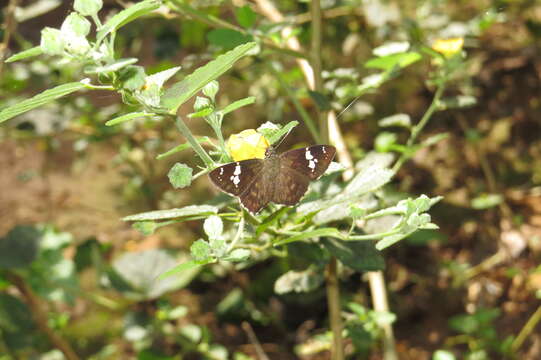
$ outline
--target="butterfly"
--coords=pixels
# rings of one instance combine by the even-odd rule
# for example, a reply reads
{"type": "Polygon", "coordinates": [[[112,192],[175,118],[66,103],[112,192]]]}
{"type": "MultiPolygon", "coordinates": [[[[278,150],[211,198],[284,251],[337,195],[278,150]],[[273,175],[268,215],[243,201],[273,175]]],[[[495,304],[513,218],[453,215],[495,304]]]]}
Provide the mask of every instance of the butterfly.
{"type": "Polygon", "coordinates": [[[241,204],[251,213],[256,214],[270,202],[291,206],[297,204],[306,192],[310,181],[319,178],[326,170],[335,156],[336,148],[330,145],[316,145],[292,150],[277,155],[272,147],[267,148],[265,159],[250,159],[226,164],[218,167],[209,173],[210,180],[221,190],[240,199],[241,204]]]}

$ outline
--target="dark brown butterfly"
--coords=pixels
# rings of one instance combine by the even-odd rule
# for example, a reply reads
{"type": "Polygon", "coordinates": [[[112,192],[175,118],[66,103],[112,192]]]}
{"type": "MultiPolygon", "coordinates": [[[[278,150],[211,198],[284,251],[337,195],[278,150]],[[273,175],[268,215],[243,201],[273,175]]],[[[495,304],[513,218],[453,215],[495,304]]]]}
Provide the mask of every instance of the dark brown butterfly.
{"type": "Polygon", "coordinates": [[[277,155],[272,148],[267,149],[266,157],[262,159],[252,159],[229,163],[215,169],[209,173],[210,180],[219,188],[230,195],[239,197],[242,205],[252,213],[257,213],[270,202],[291,206],[297,204],[306,192],[310,181],[319,178],[326,170],[334,157],[336,151],[335,147],[328,145],[317,145],[309,147],[291,150],[277,155]]]}

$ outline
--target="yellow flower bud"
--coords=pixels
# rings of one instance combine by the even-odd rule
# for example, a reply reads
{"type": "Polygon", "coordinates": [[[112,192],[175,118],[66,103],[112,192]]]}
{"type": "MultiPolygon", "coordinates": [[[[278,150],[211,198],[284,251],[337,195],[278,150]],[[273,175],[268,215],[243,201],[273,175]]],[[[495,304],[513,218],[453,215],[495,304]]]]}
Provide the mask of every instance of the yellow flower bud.
{"type": "Polygon", "coordinates": [[[262,135],[253,129],[248,129],[236,134],[231,135],[226,145],[231,157],[236,161],[240,161],[248,159],[259,158],[261,159],[265,157],[266,150],[270,145],[267,139],[262,135]]]}
{"type": "Polygon", "coordinates": [[[437,39],[432,45],[432,49],[442,54],[447,58],[451,57],[462,50],[464,43],[464,38],[460,37],[459,38],[441,39],[437,39]]]}

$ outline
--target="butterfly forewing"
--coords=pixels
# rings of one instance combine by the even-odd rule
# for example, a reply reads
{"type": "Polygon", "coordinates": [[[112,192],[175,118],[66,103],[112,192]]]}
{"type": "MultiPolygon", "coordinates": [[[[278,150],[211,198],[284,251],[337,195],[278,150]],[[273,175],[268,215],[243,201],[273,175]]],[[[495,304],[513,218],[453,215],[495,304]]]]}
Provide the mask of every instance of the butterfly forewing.
{"type": "Polygon", "coordinates": [[[334,146],[326,145],[317,145],[309,147],[291,150],[283,153],[280,155],[281,165],[280,173],[284,172],[288,168],[292,169],[306,176],[311,180],[319,178],[326,170],[334,157],[336,150],[334,146]]]}
{"type": "Polygon", "coordinates": [[[209,173],[209,177],[214,184],[223,191],[234,196],[239,196],[248,189],[257,178],[261,176],[261,171],[263,167],[263,159],[251,159],[225,164],[215,169],[209,173]]]}

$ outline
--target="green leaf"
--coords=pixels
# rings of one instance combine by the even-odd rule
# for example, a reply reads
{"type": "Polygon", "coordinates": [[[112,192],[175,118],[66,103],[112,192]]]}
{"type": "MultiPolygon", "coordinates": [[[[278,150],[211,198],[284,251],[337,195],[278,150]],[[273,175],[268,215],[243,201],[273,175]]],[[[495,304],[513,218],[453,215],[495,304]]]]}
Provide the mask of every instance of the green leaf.
{"type": "Polygon", "coordinates": [[[277,241],[273,246],[278,246],[302,240],[314,238],[324,237],[328,237],[343,238],[342,234],[335,228],[322,228],[310,231],[306,231],[288,238],[277,241]]]}
{"type": "MultiPolygon", "coordinates": [[[[176,153],[187,149],[191,147],[190,143],[186,142],[188,143],[181,144],[171,149],[164,153],[160,154],[155,158],[157,159],[161,159],[176,153]]],[[[206,142],[210,142],[210,140],[207,136],[203,136],[205,137],[200,137],[195,139],[200,143],[206,142]]]]}
{"type": "Polygon", "coordinates": [[[168,174],[169,181],[175,189],[183,188],[189,186],[191,183],[193,169],[184,164],[180,163],[176,163],[170,170],[168,174]]]}
{"type": "Polygon", "coordinates": [[[36,259],[42,237],[42,233],[32,226],[15,226],[4,238],[0,238],[0,268],[21,268],[29,265],[36,259]]]}
{"type": "Polygon", "coordinates": [[[139,221],[141,222],[136,222],[131,226],[140,232],[145,236],[152,235],[158,227],[156,222],[152,221],[139,221]]]}
{"type": "Polygon", "coordinates": [[[370,68],[374,68],[383,70],[387,71],[392,70],[397,67],[400,68],[404,68],[418,61],[423,58],[420,53],[414,52],[405,52],[370,59],[365,63],[365,67],[370,68]]]}
{"type": "Polygon", "coordinates": [[[213,206],[205,205],[192,205],[181,208],[164,210],[159,210],[147,212],[142,213],[128,216],[123,218],[122,221],[137,221],[156,220],[173,219],[185,217],[196,216],[202,216],[214,214],[218,213],[218,208],[213,206]]]}
{"type": "Polygon", "coordinates": [[[193,113],[188,114],[188,118],[198,118],[207,116],[211,115],[214,111],[214,108],[212,107],[206,107],[208,108],[203,108],[203,109],[193,113]]]}
{"type": "Polygon", "coordinates": [[[394,133],[383,131],[378,134],[375,140],[375,142],[374,146],[376,151],[381,152],[388,152],[393,150],[397,140],[397,135],[394,133]]]}
{"type": "Polygon", "coordinates": [[[132,120],[137,118],[155,116],[157,115],[153,113],[139,112],[134,112],[132,113],[126,114],[112,119],[106,122],[105,125],[108,126],[118,125],[118,124],[132,120]]]}
{"type": "Polygon", "coordinates": [[[164,250],[151,249],[146,251],[124,254],[114,261],[113,266],[116,273],[131,286],[131,290],[126,291],[125,295],[138,300],[146,300],[156,298],[170,291],[176,290],[188,284],[186,279],[179,278],[157,279],[159,275],[174,266],[176,260],[164,250]]]}
{"type": "Polygon", "coordinates": [[[293,292],[299,293],[312,291],[318,288],[324,282],[324,276],[320,271],[316,271],[312,268],[309,268],[303,271],[295,271],[291,270],[280,276],[276,281],[274,285],[274,291],[278,294],[283,294],[293,292]]]}
{"type": "Polygon", "coordinates": [[[439,134],[431,135],[422,142],[422,146],[425,147],[431,146],[439,142],[444,139],[448,138],[449,137],[449,133],[441,133],[439,134]]]}
{"type": "Polygon", "coordinates": [[[157,9],[160,5],[160,1],[154,0],[144,0],[146,1],[139,2],[120,12],[108,20],[98,32],[96,38],[97,42],[99,43],[109,34],[116,31],[121,27],[137,18],[145,15],[157,9]]]}
{"type": "Polygon", "coordinates": [[[382,127],[387,127],[396,126],[400,127],[409,128],[411,127],[411,120],[409,115],[407,114],[400,113],[387,117],[386,117],[378,121],[378,125],[382,127]]]}
{"type": "Polygon", "coordinates": [[[67,83],[45,91],[29,99],[24,100],[12,106],[6,108],[0,111],[0,123],[33,109],[74,92],[85,88],[84,84],[80,82],[74,82],[70,83],[67,83]]]}
{"type": "Polygon", "coordinates": [[[204,261],[202,262],[208,261],[211,259],[211,255],[212,249],[209,243],[203,239],[199,239],[193,243],[190,248],[190,251],[192,256],[195,260],[199,262],[204,261]]]}
{"type": "Polygon", "coordinates": [[[223,232],[223,224],[222,220],[219,216],[215,215],[212,215],[205,220],[203,225],[204,231],[205,232],[209,239],[216,239],[221,237],[223,232]]]}
{"type": "Polygon", "coordinates": [[[357,271],[374,271],[383,270],[385,267],[385,262],[380,252],[375,249],[373,241],[346,241],[330,238],[324,238],[320,241],[330,253],[340,260],[345,265],[357,271]]]}
{"type": "Polygon", "coordinates": [[[90,31],[91,25],[90,21],[85,18],[76,12],[71,12],[65,19],[61,26],[61,30],[62,34],[66,35],[70,33],[80,36],[84,37],[88,35],[90,31]]]}
{"type": "Polygon", "coordinates": [[[412,233],[413,231],[406,233],[401,233],[392,235],[385,237],[379,241],[375,244],[376,249],[380,251],[394,244],[403,239],[412,233]]]}
{"type": "Polygon", "coordinates": [[[251,35],[247,35],[235,30],[229,29],[214,29],[207,34],[207,38],[210,43],[217,46],[221,47],[226,50],[232,49],[239,45],[247,43],[254,40],[251,35]]]}
{"type": "Polygon", "coordinates": [[[134,64],[139,60],[136,58],[125,58],[123,59],[119,59],[113,62],[106,65],[100,66],[90,65],[92,66],[88,66],[83,70],[87,74],[97,74],[117,71],[125,67],[134,64]]]}
{"type": "Polygon", "coordinates": [[[18,333],[28,331],[32,331],[33,327],[35,326],[32,319],[32,313],[26,304],[14,296],[6,293],[0,293],[0,329],[9,333],[18,333]]]}
{"type": "Polygon", "coordinates": [[[249,96],[251,97],[244,98],[236,101],[228,105],[223,109],[221,111],[222,114],[225,115],[241,107],[249,105],[254,103],[256,99],[254,96],[249,96]]]}
{"type": "Polygon", "coordinates": [[[498,194],[484,194],[472,199],[471,204],[472,208],[473,208],[477,210],[482,210],[494,207],[502,203],[503,199],[502,195],[498,194]]]}
{"type": "Polygon", "coordinates": [[[46,27],[41,31],[41,37],[40,46],[43,53],[49,55],[59,55],[63,54],[65,47],[65,43],[63,39],[62,32],[58,29],[46,27]]]}
{"type": "Polygon", "coordinates": [[[466,95],[457,95],[459,96],[443,98],[439,100],[438,104],[438,108],[441,110],[459,108],[463,108],[475,106],[477,104],[477,100],[475,97],[466,95]]]}
{"type": "Polygon", "coordinates": [[[121,69],[119,73],[119,81],[123,83],[122,86],[124,88],[132,91],[137,90],[141,88],[145,85],[146,75],[144,68],[141,66],[137,66],[131,65],[121,69]]]}
{"type": "Polygon", "coordinates": [[[13,62],[32,57],[40,55],[43,53],[41,46],[38,46],[31,48],[18,53],[11,56],[7,59],[4,61],[7,63],[13,62]]]}
{"type": "Polygon", "coordinates": [[[162,98],[162,105],[170,111],[170,113],[175,113],[179,106],[189,99],[211,81],[217,78],[231,68],[233,64],[246,54],[257,45],[255,42],[245,44],[241,45],[230,51],[224,54],[219,56],[214,60],[201,67],[200,67],[181,81],[177,83],[167,90],[162,98]]]}
{"type": "Polygon", "coordinates": [[[239,249],[235,249],[232,251],[226,256],[220,259],[222,260],[232,262],[242,262],[248,260],[250,257],[251,253],[248,249],[244,249],[238,248],[239,249]]]}
{"type": "Polygon", "coordinates": [[[433,355],[432,360],[456,360],[456,358],[452,352],[445,350],[436,350],[433,355]]]}
{"type": "Polygon", "coordinates": [[[74,9],[82,15],[85,16],[93,16],[97,14],[102,7],[103,5],[102,0],[75,0],[73,5],[74,9]]]}
{"type": "Polygon", "coordinates": [[[158,278],[159,279],[163,279],[182,272],[190,271],[196,268],[209,263],[213,261],[213,259],[209,259],[209,260],[205,262],[206,261],[200,262],[202,261],[191,260],[184,263],[180,264],[161,274],[158,278]]]}
{"type": "Polygon", "coordinates": [[[256,236],[258,236],[262,234],[266,229],[276,223],[282,216],[283,215],[292,209],[288,207],[283,207],[281,208],[265,218],[261,223],[256,229],[256,236]]]}
{"type": "Polygon", "coordinates": [[[266,137],[270,144],[273,144],[279,141],[283,136],[287,134],[295,127],[300,123],[297,121],[291,121],[281,128],[278,125],[268,122],[261,125],[257,130],[258,132],[262,134],[266,137]],[[272,126],[267,125],[271,124],[272,126]]]}
{"type": "Polygon", "coordinates": [[[256,13],[252,10],[250,6],[246,5],[235,9],[235,14],[237,21],[241,26],[245,28],[249,28],[253,26],[256,20],[256,13]]]}

